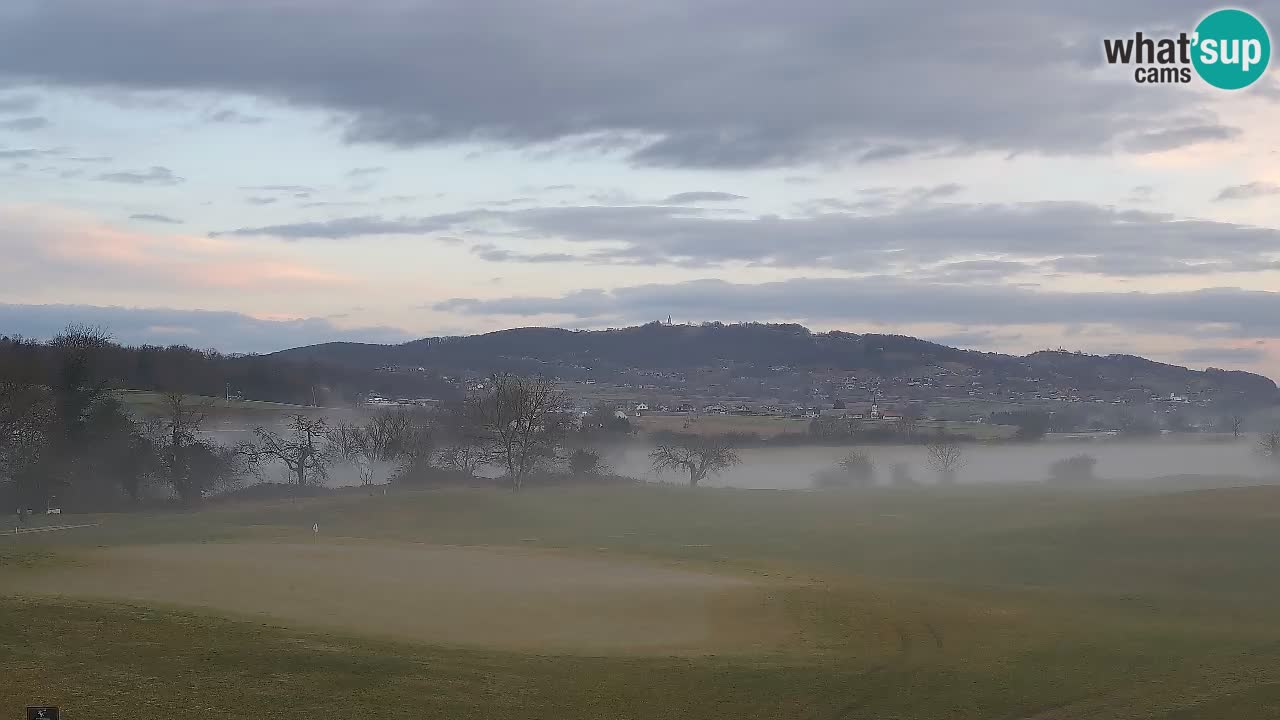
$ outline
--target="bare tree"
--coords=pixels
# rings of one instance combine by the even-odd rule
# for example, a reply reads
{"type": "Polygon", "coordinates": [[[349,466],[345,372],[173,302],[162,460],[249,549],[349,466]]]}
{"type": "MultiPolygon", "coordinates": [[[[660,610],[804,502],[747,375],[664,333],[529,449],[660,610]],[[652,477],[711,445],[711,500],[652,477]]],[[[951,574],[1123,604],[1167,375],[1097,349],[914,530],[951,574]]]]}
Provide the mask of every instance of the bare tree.
{"type": "Polygon", "coordinates": [[[1280,428],[1260,434],[1258,451],[1262,456],[1278,466],[1280,466],[1280,428]]]}
{"type": "Polygon", "coordinates": [[[408,421],[402,430],[402,436],[398,443],[400,449],[398,475],[411,481],[420,481],[428,479],[434,467],[436,437],[434,428],[430,418],[425,413],[409,413],[408,421]]]}
{"type": "Polygon", "coordinates": [[[691,487],[695,487],[710,474],[718,474],[724,470],[741,462],[736,452],[721,438],[695,436],[660,445],[649,454],[654,471],[678,470],[688,472],[691,487]]]}
{"type": "Polygon", "coordinates": [[[914,437],[919,428],[920,422],[923,418],[923,413],[920,407],[916,405],[909,405],[903,409],[900,417],[896,422],[896,430],[903,439],[909,440],[914,437]]]}
{"type": "Polygon", "coordinates": [[[362,430],[364,448],[372,460],[380,462],[391,462],[399,459],[405,450],[413,423],[409,412],[402,408],[377,413],[362,430]]]}
{"type": "Polygon", "coordinates": [[[941,484],[951,484],[955,482],[957,473],[963,465],[963,452],[960,444],[940,431],[926,446],[928,464],[939,474],[941,484]]]}
{"type": "Polygon", "coordinates": [[[357,456],[363,453],[364,449],[363,428],[347,423],[343,423],[329,428],[326,434],[326,439],[333,448],[336,455],[343,460],[352,461],[357,456]]]}
{"type": "Polygon", "coordinates": [[[329,429],[326,438],[335,456],[348,463],[356,470],[363,486],[371,485],[374,473],[374,460],[366,430],[358,426],[344,423],[329,429]]]}
{"type": "Polygon", "coordinates": [[[161,396],[161,413],[145,422],[141,434],[145,446],[140,451],[157,453],[162,478],[184,502],[191,504],[197,503],[209,494],[236,486],[247,471],[253,455],[248,446],[225,447],[201,439],[199,434],[212,403],[206,400],[197,400],[181,393],[171,392],[161,396]]]}
{"type": "Polygon", "coordinates": [[[283,434],[261,427],[254,429],[258,440],[255,458],[257,464],[264,460],[280,462],[284,465],[296,485],[301,486],[322,484],[328,477],[328,470],[337,455],[328,439],[329,428],[324,418],[314,418],[300,413],[291,416],[283,434]]]}
{"type": "Polygon", "coordinates": [[[439,449],[437,456],[440,465],[446,469],[472,476],[489,460],[491,454],[488,448],[480,444],[455,439],[439,449]]]}
{"type": "Polygon", "coordinates": [[[1244,420],[1243,416],[1236,414],[1226,417],[1227,424],[1234,438],[1238,439],[1240,437],[1244,420]]]}
{"type": "Polygon", "coordinates": [[[822,489],[851,488],[862,488],[874,486],[876,482],[876,467],[874,461],[866,453],[855,450],[845,455],[834,467],[822,470],[814,474],[813,481],[815,486],[822,489]]]}
{"type": "Polygon", "coordinates": [[[513,490],[519,490],[528,474],[542,464],[555,458],[556,446],[567,431],[570,402],[567,395],[557,389],[552,381],[546,378],[529,378],[510,375],[495,375],[491,382],[492,388],[484,394],[468,399],[469,411],[492,441],[495,461],[504,464],[513,490]]]}
{"type": "Polygon", "coordinates": [[[209,404],[196,402],[182,393],[172,392],[161,396],[161,415],[148,425],[147,432],[153,444],[160,451],[165,479],[177,494],[186,502],[196,502],[203,496],[204,491],[192,470],[190,449],[197,442],[197,435],[206,417],[209,404]]]}
{"type": "Polygon", "coordinates": [[[440,445],[436,457],[441,466],[449,470],[474,477],[481,467],[495,459],[495,447],[492,434],[486,430],[479,403],[474,400],[446,407],[440,418],[440,445]]]}
{"type": "Polygon", "coordinates": [[[18,501],[25,504],[37,502],[40,489],[38,479],[39,465],[48,452],[56,414],[52,396],[45,387],[15,382],[0,382],[0,480],[14,483],[18,501]]]}

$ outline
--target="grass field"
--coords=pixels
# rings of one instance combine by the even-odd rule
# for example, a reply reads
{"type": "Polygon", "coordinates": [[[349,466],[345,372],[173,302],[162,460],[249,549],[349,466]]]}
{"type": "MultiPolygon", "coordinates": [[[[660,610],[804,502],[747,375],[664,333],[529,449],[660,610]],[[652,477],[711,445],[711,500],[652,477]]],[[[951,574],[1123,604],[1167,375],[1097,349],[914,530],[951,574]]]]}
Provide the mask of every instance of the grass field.
{"type": "Polygon", "coordinates": [[[785,433],[807,433],[809,420],[778,417],[722,415],[695,416],[691,415],[644,415],[631,419],[637,430],[644,433],[665,432],[678,432],[711,435],[734,433],[755,433],[765,438],[785,433]]]}
{"type": "MultiPolygon", "coordinates": [[[[350,408],[327,408],[261,401],[241,400],[193,395],[187,395],[187,400],[195,407],[200,408],[207,418],[214,420],[227,419],[242,419],[260,422],[275,422],[288,415],[300,413],[311,415],[350,415],[356,412],[350,408]]],[[[125,406],[138,415],[144,416],[165,414],[164,393],[139,390],[116,390],[115,394],[125,406]]]]}
{"type": "MultiPolygon", "coordinates": [[[[636,428],[642,433],[667,432],[694,433],[705,435],[719,435],[737,433],[756,434],[765,438],[787,433],[807,434],[811,420],[774,416],[720,415],[657,415],[651,414],[631,419],[636,428]]],[[[1017,432],[1017,427],[973,422],[931,420],[919,422],[917,432],[932,433],[940,429],[951,434],[968,435],[978,440],[1008,439],[1017,432]]]]}
{"type": "Polygon", "coordinates": [[[251,709],[273,718],[361,718],[379,714],[418,718],[1178,718],[1280,718],[1280,487],[1240,488],[1193,492],[1067,491],[1024,485],[835,494],[652,487],[495,492],[412,492],[223,506],[201,512],[57,518],[58,523],[99,522],[97,527],[0,539],[0,717],[16,717],[27,702],[61,703],[83,718],[133,718],[139,713],[237,719],[251,709]]]}

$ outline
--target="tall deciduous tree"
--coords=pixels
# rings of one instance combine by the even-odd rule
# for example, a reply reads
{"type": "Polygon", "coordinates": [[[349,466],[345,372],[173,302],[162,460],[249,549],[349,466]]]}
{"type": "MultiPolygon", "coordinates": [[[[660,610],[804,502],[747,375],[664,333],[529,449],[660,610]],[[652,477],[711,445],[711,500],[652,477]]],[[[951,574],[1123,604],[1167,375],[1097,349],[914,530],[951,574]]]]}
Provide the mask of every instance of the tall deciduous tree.
{"type": "Polygon", "coordinates": [[[741,462],[736,452],[721,438],[698,436],[681,439],[675,442],[661,444],[649,454],[654,471],[678,470],[688,472],[691,486],[695,487],[710,474],[718,474],[724,470],[741,462]]]}
{"type": "Polygon", "coordinates": [[[570,403],[567,395],[556,388],[554,382],[546,378],[497,375],[491,378],[490,387],[468,399],[469,411],[491,441],[495,461],[504,465],[513,490],[519,490],[530,472],[556,457],[556,447],[568,429],[570,403]]]}
{"type": "Polygon", "coordinates": [[[299,413],[291,416],[283,434],[260,426],[254,430],[258,443],[254,451],[254,458],[259,464],[263,461],[278,462],[285,466],[294,484],[301,486],[322,484],[328,477],[328,470],[335,460],[336,454],[328,438],[329,428],[326,420],[299,413]]]}
{"type": "Polygon", "coordinates": [[[939,474],[939,479],[942,484],[951,484],[955,482],[957,474],[963,465],[963,452],[961,444],[940,431],[926,446],[928,464],[939,474]]]}
{"type": "Polygon", "coordinates": [[[1238,439],[1240,437],[1244,420],[1243,416],[1238,414],[1232,414],[1226,418],[1226,424],[1234,438],[1238,439]]]}
{"type": "Polygon", "coordinates": [[[12,499],[24,507],[41,504],[46,498],[40,497],[42,485],[38,478],[42,462],[48,452],[51,432],[54,426],[54,406],[52,397],[47,387],[21,382],[0,382],[0,480],[11,487],[12,499]]]}
{"type": "Polygon", "coordinates": [[[150,436],[160,452],[164,469],[165,480],[183,501],[189,503],[198,502],[205,494],[191,468],[191,448],[197,443],[197,435],[206,417],[207,405],[196,402],[179,392],[171,392],[161,396],[161,415],[151,423],[150,436]]]}

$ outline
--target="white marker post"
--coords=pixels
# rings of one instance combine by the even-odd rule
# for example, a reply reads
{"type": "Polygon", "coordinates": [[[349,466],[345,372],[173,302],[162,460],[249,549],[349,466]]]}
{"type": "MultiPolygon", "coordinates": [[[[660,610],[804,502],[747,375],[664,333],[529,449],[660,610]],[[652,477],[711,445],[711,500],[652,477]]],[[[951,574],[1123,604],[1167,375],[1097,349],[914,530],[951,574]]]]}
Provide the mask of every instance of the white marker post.
{"type": "Polygon", "coordinates": [[[313,532],[313,542],[318,542],[318,531],[319,533],[318,523],[314,523],[312,528],[313,532]]]}

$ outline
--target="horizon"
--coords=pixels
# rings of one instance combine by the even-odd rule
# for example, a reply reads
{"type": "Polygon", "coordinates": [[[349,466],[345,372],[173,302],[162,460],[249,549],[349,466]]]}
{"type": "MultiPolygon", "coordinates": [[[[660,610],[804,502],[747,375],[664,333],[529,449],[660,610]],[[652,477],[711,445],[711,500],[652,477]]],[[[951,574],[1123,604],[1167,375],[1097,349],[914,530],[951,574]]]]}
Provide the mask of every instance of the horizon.
{"type": "MultiPolygon", "coordinates": [[[[105,0],[21,1],[0,11],[0,321],[0,333],[49,336],[71,321],[103,325],[128,343],[180,344],[261,353],[329,341],[390,343],[534,325],[596,330],[668,317],[803,324],[814,331],[899,334],[966,349],[1021,355],[1059,345],[1098,355],[1125,354],[1200,369],[1211,366],[1280,377],[1280,84],[1273,71],[1245,90],[1222,91],[1201,81],[1145,86],[1103,57],[1103,39],[1190,30],[1211,7],[1191,2],[963,7],[946,4],[851,6],[826,0],[729,12],[676,2],[569,9],[560,3],[447,2],[414,8],[396,0],[344,3],[105,0]],[[891,77],[877,60],[901,55],[891,77]]],[[[1280,19],[1280,0],[1248,3],[1264,22],[1280,19]]]]}
{"type": "MultiPolygon", "coordinates": [[[[230,356],[264,356],[295,350],[334,344],[349,344],[382,347],[398,347],[428,340],[446,340],[463,339],[524,330],[558,330],[568,332],[607,332],[633,330],[652,325],[673,328],[695,328],[717,325],[725,327],[740,326],[760,326],[771,327],[798,326],[811,335],[826,335],[832,333],[848,333],[842,330],[819,331],[797,323],[769,323],[750,321],[727,323],[719,321],[675,322],[652,321],[635,325],[594,329],[539,325],[518,326],[463,335],[427,336],[405,340],[384,342],[352,340],[331,340],[264,351],[242,351],[211,346],[189,346],[198,350],[211,350],[230,356]]],[[[1162,362],[1145,356],[1128,353],[1094,353],[1062,346],[1040,348],[1021,353],[995,353],[1016,358],[1024,358],[1041,353],[1064,353],[1098,358],[1119,357],[1131,357],[1152,362],[1162,362]]],[[[908,335],[869,332],[865,333],[849,333],[860,336],[873,335],[921,340],[954,349],[969,352],[988,353],[992,351],[950,345],[908,335]]],[[[1280,384],[1277,379],[1265,373],[1246,370],[1237,370],[1210,365],[1200,368],[1174,363],[1161,363],[1196,371],[1218,370],[1232,372],[1250,372],[1280,384]]],[[[15,333],[7,333],[0,329],[0,337],[20,337],[41,341],[48,341],[53,335],[45,337],[15,333]]],[[[156,343],[125,341],[112,334],[110,341],[125,347],[137,347],[156,343]]],[[[109,334],[110,328],[100,327],[109,334]]],[[[185,345],[180,342],[171,345],[185,345]]]]}

